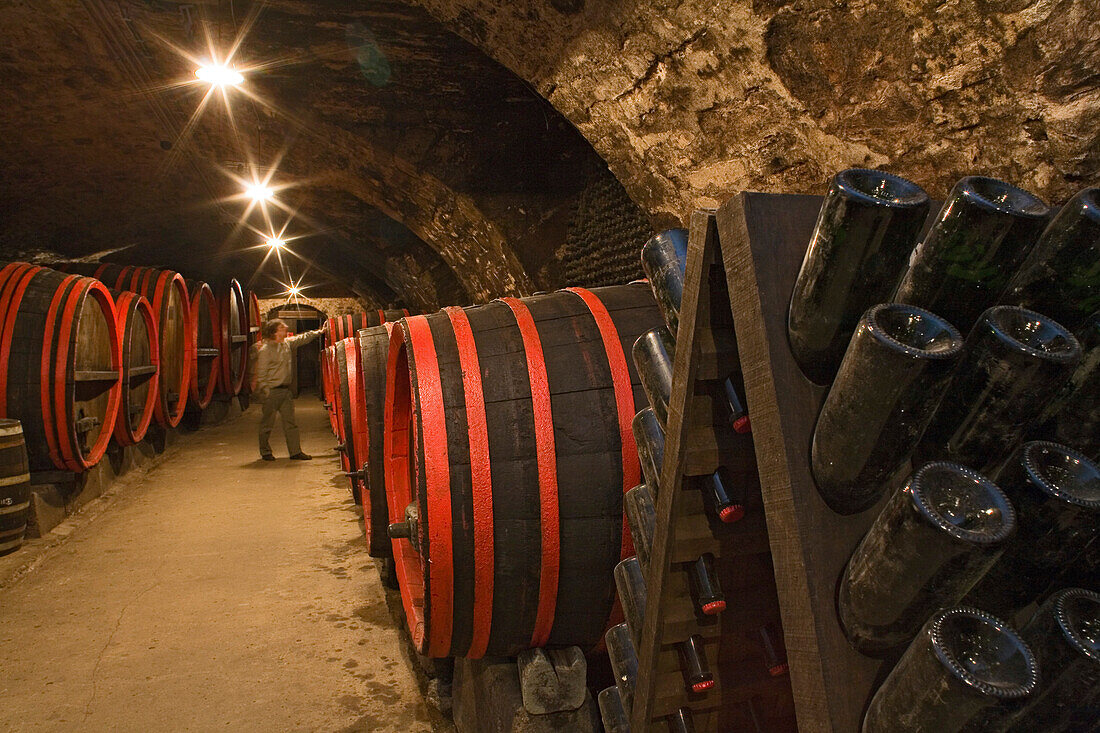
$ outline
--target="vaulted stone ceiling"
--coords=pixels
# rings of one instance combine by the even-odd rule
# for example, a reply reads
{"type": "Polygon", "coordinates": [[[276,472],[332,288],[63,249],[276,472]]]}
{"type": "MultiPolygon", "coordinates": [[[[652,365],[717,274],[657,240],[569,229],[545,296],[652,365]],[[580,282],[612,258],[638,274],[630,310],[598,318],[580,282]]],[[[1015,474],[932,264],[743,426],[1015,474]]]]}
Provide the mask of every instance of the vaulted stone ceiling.
{"type": "MultiPolygon", "coordinates": [[[[881,167],[906,175],[940,197],[961,174],[980,173],[1002,177],[1058,203],[1082,186],[1100,184],[1100,20],[1093,0],[744,0],[721,3],[697,0],[425,0],[353,2],[333,0],[13,0],[0,7],[0,125],[0,246],[7,255],[42,250],[80,257],[122,248],[108,258],[176,267],[204,277],[252,277],[263,256],[257,233],[239,225],[243,202],[227,200],[253,164],[262,176],[276,163],[281,202],[297,213],[288,230],[301,260],[288,258],[289,276],[305,276],[322,293],[354,292],[373,301],[427,308],[562,285],[561,259],[577,200],[592,177],[615,175],[653,227],[681,222],[694,206],[713,206],[740,189],[819,192],[835,170],[855,165],[881,167]],[[241,29],[248,29],[237,60],[260,67],[245,86],[262,103],[234,93],[235,130],[218,99],[189,127],[203,87],[172,88],[172,82],[193,78],[194,65],[170,47],[203,56],[207,36],[224,49],[241,29]]],[[[252,283],[262,291],[278,290],[284,274],[270,259],[252,283]]]]}

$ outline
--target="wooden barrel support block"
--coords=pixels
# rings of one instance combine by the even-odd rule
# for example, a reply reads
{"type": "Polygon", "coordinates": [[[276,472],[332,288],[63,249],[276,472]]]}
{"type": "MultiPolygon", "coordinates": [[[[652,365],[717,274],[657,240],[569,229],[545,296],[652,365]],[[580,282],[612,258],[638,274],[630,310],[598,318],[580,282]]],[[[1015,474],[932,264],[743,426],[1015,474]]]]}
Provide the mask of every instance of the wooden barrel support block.
{"type": "Polygon", "coordinates": [[[158,394],[159,373],[159,348],[155,315],[147,299],[140,295],[129,291],[114,291],[116,306],[116,321],[121,340],[122,387],[120,407],[114,428],[114,440],[121,446],[133,445],[143,439],[152,421],[158,394]]]}
{"type": "Polygon", "coordinates": [[[403,319],[392,331],[388,364],[384,449],[389,512],[392,520],[416,514],[416,534],[410,539],[394,539],[393,547],[404,604],[415,646],[430,656],[514,655],[520,649],[553,645],[596,646],[607,624],[615,596],[612,571],[624,552],[623,494],[641,480],[630,420],[646,402],[628,351],[639,335],[662,320],[649,289],[643,284],[585,290],[577,289],[403,319]]]}
{"type": "Polygon", "coordinates": [[[0,269],[0,417],[19,416],[32,470],[62,470],[82,472],[96,464],[106,451],[121,401],[121,349],[113,299],[102,283],[90,278],[23,263],[11,263],[0,269]]]}

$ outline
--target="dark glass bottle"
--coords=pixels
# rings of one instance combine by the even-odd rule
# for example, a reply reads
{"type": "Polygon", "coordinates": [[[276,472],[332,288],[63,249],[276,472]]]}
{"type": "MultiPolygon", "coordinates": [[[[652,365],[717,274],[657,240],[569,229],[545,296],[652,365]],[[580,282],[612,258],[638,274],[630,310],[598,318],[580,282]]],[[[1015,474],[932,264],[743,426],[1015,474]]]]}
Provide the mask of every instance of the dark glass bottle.
{"type": "Polygon", "coordinates": [[[967,338],[965,353],[919,448],[923,460],[947,460],[963,464],[986,475],[992,475],[1019,442],[1027,426],[1038,419],[1047,403],[1053,400],[1071,376],[1080,360],[1081,350],[1076,338],[1058,323],[1038,313],[1013,306],[995,306],[983,314],[967,338]]]}
{"type": "Polygon", "coordinates": [[[769,675],[775,677],[783,675],[789,671],[789,667],[784,639],[782,634],[773,623],[767,623],[758,630],[759,639],[764,653],[765,665],[769,675]]]}
{"type": "Polygon", "coordinates": [[[674,337],[678,330],[678,318],[681,305],[685,275],[688,240],[688,229],[670,229],[654,236],[643,246],[641,254],[641,263],[669,331],[674,337]]]}
{"type": "Polygon", "coordinates": [[[1056,593],[1045,602],[1019,633],[1028,644],[1039,662],[1040,683],[1038,693],[1027,701],[1023,709],[1004,716],[1012,724],[1006,729],[1014,733],[1030,733],[1035,731],[1073,733],[1077,731],[1095,730],[1100,724],[1100,594],[1077,588],[1067,588],[1056,593]]]}
{"type": "Polygon", "coordinates": [[[717,574],[714,568],[714,558],[712,554],[706,552],[695,561],[687,565],[687,569],[689,580],[689,589],[696,607],[703,615],[717,615],[726,609],[726,602],[720,586],[717,574]]]}
{"type": "Polygon", "coordinates": [[[929,619],[875,694],[868,708],[862,727],[862,733],[916,733],[960,731],[978,720],[992,708],[1021,699],[1033,693],[1037,685],[1037,664],[1027,644],[1002,621],[977,609],[961,607],[939,611],[929,619]]]}
{"type": "Polygon", "coordinates": [[[646,407],[637,413],[632,422],[632,430],[640,460],[643,476],[655,501],[659,491],[659,484],[663,461],[664,449],[664,431],[652,407],[646,407]]]}
{"type": "Polygon", "coordinates": [[[1009,618],[1034,600],[1050,579],[1082,553],[1091,541],[1100,534],[1100,469],[1081,454],[1058,444],[1042,441],[1032,441],[1021,446],[999,475],[996,481],[1017,510],[1017,536],[1005,549],[1002,555],[966,598],[968,602],[1009,618]]]}
{"type": "Polygon", "coordinates": [[[637,556],[643,566],[648,565],[651,552],[656,519],[653,498],[647,486],[643,484],[628,491],[624,498],[625,511],[629,528],[637,556]]]}
{"type": "Polygon", "coordinates": [[[1015,511],[1004,493],[988,479],[958,464],[930,463],[915,472],[903,488],[892,494],[847,563],[840,586],[838,604],[840,623],[852,645],[864,654],[878,656],[908,643],[934,611],[957,604],[997,559],[1016,527],[1015,511]]]}
{"type": "Polygon", "coordinates": [[[713,689],[716,684],[708,663],[702,637],[698,635],[693,635],[676,646],[686,687],[689,692],[700,693],[713,689]]]}
{"type": "Polygon", "coordinates": [[[905,179],[882,171],[849,169],[834,176],[824,200],[792,294],[788,319],[788,333],[792,353],[806,377],[820,384],[827,384],[836,372],[848,342],[863,313],[871,306],[889,299],[900,280],[928,213],[929,201],[927,194],[917,185],[905,179]]]}
{"type": "Polygon", "coordinates": [[[1088,188],[1077,193],[1059,212],[1049,224],[1017,273],[1012,277],[1000,302],[1019,305],[1048,315],[1075,332],[1090,315],[1100,309],[1100,188],[1088,188]]]}
{"type": "Polygon", "coordinates": [[[672,715],[667,718],[668,726],[670,733],[695,733],[695,728],[692,714],[690,708],[680,708],[672,715]]]}
{"type": "Polygon", "coordinates": [[[1095,461],[1100,459],[1100,312],[1092,315],[1076,334],[1083,351],[1081,362],[1066,385],[1058,402],[1051,411],[1054,419],[1054,433],[1058,441],[1079,451],[1095,461]]]}
{"type": "Polygon", "coordinates": [[[667,414],[672,385],[673,361],[675,357],[675,340],[664,325],[645,332],[638,337],[632,346],[632,356],[644,391],[662,427],[667,424],[667,414]]]}
{"type": "Polygon", "coordinates": [[[923,241],[915,249],[895,297],[896,302],[911,304],[932,311],[967,333],[984,311],[997,303],[1010,277],[1023,262],[1050,219],[1051,210],[1042,200],[1030,193],[997,179],[969,175],[956,183],[923,241]]]}
{"type": "Polygon", "coordinates": [[[725,397],[726,407],[728,411],[728,420],[730,428],[737,433],[742,434],[751,433],[751,421],[746,407],[732,376],[725,378],[722,385],[725,397]]]}
{"type": "Polygon", "coordinates": [[[633,709],[635,691],[636,689],[639,663],[631,633],[624,622],[610,628],[605,635],[605,641],[612,669],[623,708],[628,711],[633,709]]]}
{"type": "Polygon", "coordinates": [[[725,523],[735,523],[745,516],[745,499],[744,492],[740,486],[731,480],[729,473],[723,466],[702,481],[703,490],[709,495],[708,499],[713,501],[714,510],[721,521],[725,523]]]}
{"type": "Polygon", "coordinates": [[[627,626],[636,645],[640,642],[646,609],[647,591],[642,568],[637,557],[630,557],[617,564],[614,570],[614,579],[627,626]]]}
{"type": "Polygon", "coordinates": [[[622,699],[616,686],[611,686],[601,691],[597,696],[603,727],[605,733],[630,733],[629,712],[625,710],[622,699]]]}
{"type": "Polygon", "coordinates": [[[819,493],[830,508],[844,515],[859,512],[874,504],[886,489],[888,480],[906,464],[945,392],[963,349],[963,341],[955,327],[937,316],[914,306],[899,304],[879,304],[868,310],[860,321],[818,417],[811,448],[811,468],[819,493]]]}

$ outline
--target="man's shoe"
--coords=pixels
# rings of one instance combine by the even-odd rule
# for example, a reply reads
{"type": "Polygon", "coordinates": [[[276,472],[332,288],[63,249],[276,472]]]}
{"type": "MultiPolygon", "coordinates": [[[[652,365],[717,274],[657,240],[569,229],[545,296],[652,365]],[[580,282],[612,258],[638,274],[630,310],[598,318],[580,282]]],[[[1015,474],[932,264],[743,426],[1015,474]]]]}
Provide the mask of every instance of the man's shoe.
{"type": "Polygon", "coordinates": [[[297,453],[297,454],[290,456],[290,460],[312,460],[312,456],[308,454],[301,452],[297,453]]]}
{"type": "Polygon", "coordinates": [[[261,459],[265,461],[274,461],[275,459],[274,455],[270,454],[261,454],[261,459]]]}

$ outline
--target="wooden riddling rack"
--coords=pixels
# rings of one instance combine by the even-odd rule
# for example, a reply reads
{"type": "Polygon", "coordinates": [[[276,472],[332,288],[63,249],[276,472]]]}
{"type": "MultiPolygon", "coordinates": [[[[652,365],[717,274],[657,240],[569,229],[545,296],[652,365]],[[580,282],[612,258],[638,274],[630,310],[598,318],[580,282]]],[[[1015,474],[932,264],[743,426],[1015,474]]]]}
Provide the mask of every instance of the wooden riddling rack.
{"type": "Polygon", "coordinates": [[[763,730],[780,732],[794,730],[794,707],[788,675],[770,676],[764,658],[758,630],[768,622],[779,630],[780,611],[761,496],[752,434],[740,436],[727,427],[719,395],[720,380],[738,369],[737,349],[727,289],[732,281],[724,260],[714,211],[697,211],[691,218],[686,271],[665,436],[664,462],[656,495],[656,525],[649,563],[646,568],[647,608],[638,650],[639,674],[631,720],[632,731],[667,731],[666,717],[682,707],[690,707],[697,731],[763,730]],[[723,524],[708,516],[696,484],[723,464],[746,494],[746,516],[734,524],[723,524]],[[708,552],[714,554],[727,609],[717,616],[703,616],[695,610],[683,565],[708,552]],[[694,634],[701,635],[717,686],[707,693],[693,694],[686,690],[675,646],[694,634]]]}

